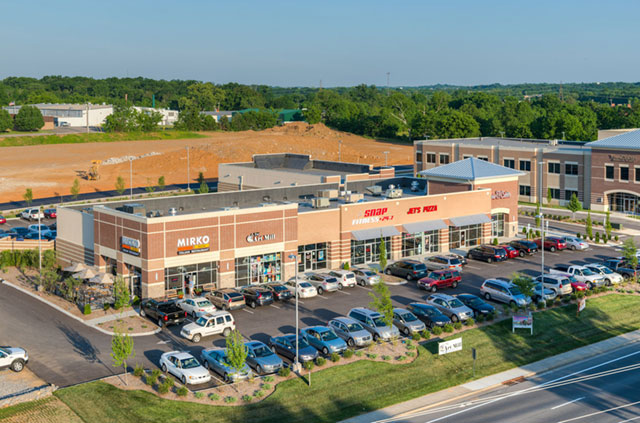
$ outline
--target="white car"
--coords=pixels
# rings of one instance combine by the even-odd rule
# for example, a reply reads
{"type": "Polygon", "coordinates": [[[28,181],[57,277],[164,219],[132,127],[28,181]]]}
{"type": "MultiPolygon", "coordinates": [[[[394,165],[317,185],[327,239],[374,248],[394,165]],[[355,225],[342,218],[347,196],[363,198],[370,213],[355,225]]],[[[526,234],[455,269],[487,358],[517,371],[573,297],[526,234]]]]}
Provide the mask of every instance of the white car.
{"type": "MultiPolygon", "coordinates": [[[[308,282],[303,280],[298,280],[298,297],[302,299],[303,298],[309,298],[314,297],[318,295],[316,288],[308,282]]],[[[296,283],[295,278],[291,278],[285,285],[292,293],[292,294],[296,295],[296,283]]]]}
{"type": "Polygon", "coordinates": [[[584,266],[589,269],[595,273],[603,276],[605,280],[605,284],[608,285],[617,284],[623,281],[623,276],[620,274],[601,264],[588,264],[584,266]]]}
{"type": "Polygon", "coordinates": [[[197,359],[187,352],[172,351],[163,354],[160,358],[160,364],[162,371],[173,375],[181,381],[184,385],[191,384],[198,384],[210,382],[211,378],[210,372],[200,364],[197,359]]]}
{"type": "Polygon", "coordinates": [[[356,287],[356,276],[352,271],[348,270],[332,270],[327,273],[331,276],[337,278],[341,289],[344,287],[356,287]]]}
{"type": "Polygon", "coordinates": [[[579,238],[570,236],[565,236],[560,238],[566,242],[567,248],[573,250],[573,251],[578,250],[585,250],[589,248],[589,244],[585,241],[579,238]]]}
{"type": "Polygon", "coordinates": [[[190,298],[179,300],[176,304],[194,318],[194,319],[208,313],[212,313],[216,311],[215,307],[207,298],[201,297],[203,298],[190,298]]]}
{"type": "Polygon", "coordinates": [[[382,282],[380,276],[371,270],[367,269],[356,268],[352,270],[356,277],[357,284],[361,286],[371,286],[377,283],[382,282]]]}
{"type": "Polygon", "coordinates": [[[20,348],[4,347],[0,347],[0,369],[9,368],[15,372],[19,372],[23,370],[25,365],[28,361],[28,354],[24,349],[20,348]]]}
{"type": "Polygon", "coordinates": [[[195,322],[184,325],[180,333],[181,336],[196,343],[200,341],[202,337],[220,334],[226,337],[235,329],[235,323],[233,317],[229,312],[223,311],[202,315],[195,322]]]}
{"type": "Polygon", "coordinates": [[[21,214],[21,218],[32,221],[40,219],[44,219],[44,215],[40,210],[39,208],[29,208],[24,210],[21,214]]]}

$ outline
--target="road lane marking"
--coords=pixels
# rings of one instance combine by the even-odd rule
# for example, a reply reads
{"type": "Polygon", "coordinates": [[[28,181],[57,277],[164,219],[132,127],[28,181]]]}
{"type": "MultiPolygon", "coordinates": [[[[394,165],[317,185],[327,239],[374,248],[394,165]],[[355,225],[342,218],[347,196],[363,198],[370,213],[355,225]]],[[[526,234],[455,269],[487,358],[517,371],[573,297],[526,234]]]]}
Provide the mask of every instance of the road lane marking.
{"type": "Polygon", "coordinates": [[[272,304],[269,306],[277,309],[281,309],[282,308],[272,304]]]}
{"type": "Polygon", "coordinates": [[[469,265],[466,265],[465,268],[470,268],[478,270],[482,269],[481,268],[469,265]]]}
{"type": "Polygon", "coordinates": [[[555,410],[557,409],[584,399],[586,397],[582,397],[575,399],[571,401],[566,402],[551,408],[551,410],[555,410]]]}
{"type": "Polygon", "coordinates": [[[638,419],[640,419],[640,416],[636,417],[625,420],[618,422],[619,423],[625,423],[637,420],[638,419]]]}
{"type": "Polygon", "coordinates": [[[557,422],[560,423],[565,423],[582,419],[605,413],[609,413],[609,412],[624,408],[625,408],[638,404],[640,404],[640,400],[635,402],[626,404],[616,407],[611,408],[604,410],[599,411],[569,419],[557,422]]]}
{"type": "Polygon", "coordinates": [[[248,313],[253,314],[255,313],[251,311],[250,311],[245,308],[242,309],[242,310],[248,313]]]}

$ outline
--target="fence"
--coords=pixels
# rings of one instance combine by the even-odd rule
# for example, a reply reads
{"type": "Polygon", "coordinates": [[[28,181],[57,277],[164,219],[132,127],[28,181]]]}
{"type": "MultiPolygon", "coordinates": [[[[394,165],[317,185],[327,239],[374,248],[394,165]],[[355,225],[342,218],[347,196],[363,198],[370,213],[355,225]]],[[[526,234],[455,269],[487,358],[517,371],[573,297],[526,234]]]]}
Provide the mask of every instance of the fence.
{"type": "Polygon", "coordinates": [[[0,240],[0,251],[10,250],[37,250],[40,244],[42,251],[51,250],[55,250],[55,241],[51,241],[26,240],[22,241],[12,240],[0,240]]]}

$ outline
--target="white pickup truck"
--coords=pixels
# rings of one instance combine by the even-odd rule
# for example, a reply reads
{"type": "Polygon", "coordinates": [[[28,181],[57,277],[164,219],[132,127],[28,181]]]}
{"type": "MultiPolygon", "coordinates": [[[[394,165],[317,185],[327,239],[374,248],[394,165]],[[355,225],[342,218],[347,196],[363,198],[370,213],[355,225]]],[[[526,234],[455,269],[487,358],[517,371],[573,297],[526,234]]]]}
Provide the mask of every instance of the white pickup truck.
{"type": "Polygon", "coordinates": [[[558,265],[551,269],[550,268],[550,273],[557,273],[568,274],[572,275],[579,281],[584,283],[591,289],[605,285],[605,279],[602,275],[594,273],[593,271],[584,266],[574,265],[558,265]]]}

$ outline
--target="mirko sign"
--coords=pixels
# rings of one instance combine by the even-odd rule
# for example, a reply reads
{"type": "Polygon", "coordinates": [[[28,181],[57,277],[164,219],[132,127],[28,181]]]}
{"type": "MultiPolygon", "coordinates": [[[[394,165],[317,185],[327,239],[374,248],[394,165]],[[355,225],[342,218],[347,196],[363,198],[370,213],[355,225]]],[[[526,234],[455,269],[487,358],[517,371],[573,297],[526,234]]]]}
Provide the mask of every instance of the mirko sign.
{"type": "Polygon", "coordinates": [[[178,239],[177,244],[177,255],[183,255],[197,253],[206,252],[210,250],[210,240],[209,236],[205,235],[196,237],[182,238],[178,239]]]}
{"type": "Polygon", "coordinates": [[[124,236],[121,236],[121,251],[136,256],[140,256],[141,247],[141,243],[139,240],[124,236]]]}

